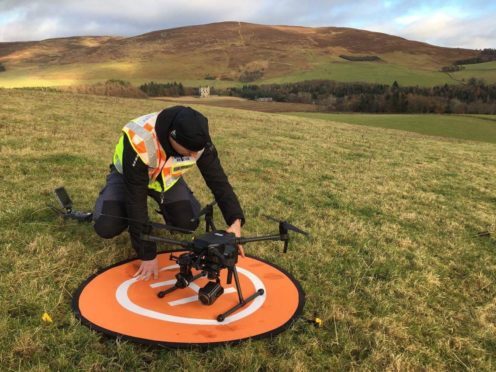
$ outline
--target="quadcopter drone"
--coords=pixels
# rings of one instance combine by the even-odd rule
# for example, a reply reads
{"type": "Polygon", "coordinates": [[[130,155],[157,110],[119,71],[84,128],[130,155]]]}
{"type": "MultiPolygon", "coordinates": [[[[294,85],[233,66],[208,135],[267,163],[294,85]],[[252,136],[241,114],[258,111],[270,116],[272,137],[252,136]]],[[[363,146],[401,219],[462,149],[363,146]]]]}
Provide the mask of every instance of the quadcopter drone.
{"type": "MultiPolygon", "coordinates": [[[[199,301],[204,305],[212,305],[224,293],[224,289],[221,285],[220,276],[221,270],[227,269],[227,284],[231,284],[234,277],[239,303],[217,316],[217,321],[222,322],[228,316],[249,303],[259,296],[264,295],[264,289],[259,289],[247,297],[243,296],[236,266],[238,259],[238,245],[260,241],[284,241],[283,253],[287,252],[289,241],[289,230],[309,237],[308,233],[285,221],[281,221],[269,216],[265,217],[279,224],[279,234],[250,237],[236,237],[234,233],[229,233],[223,230],[216,229],[213,218],[213,208],[216,203],[214,202],[207,205],[194,220],[199,220],[203,215],[206,223],[206,232],[190,241],[185,241],[166,238],[148,234],[142,234],[141,239],[181,247],[187,251],[177,256],[171,253],[169,258],[178,264],[180,270],[176,275],[176,283],[171,287],[156,294],[160,299],[177,290],[186,288],[197,279],[207,276],[208,282],[198,293],[199,301]],[[192,269],[196,270],[195,275],[192,269]]],[[[66,218],[75,219],[79,221],[91,221],[91,213],[72,211],[72,202],[65,189],[62,187],[55,190],[56,195],[64,210],[49,206],[66,218]]],[[[194,231],[177,228],[168,225],[149,222],[151,228],[192,233],[194,231]]],[[[118,218],[125,218],[123,217],[112,216],[118,218]]]]}

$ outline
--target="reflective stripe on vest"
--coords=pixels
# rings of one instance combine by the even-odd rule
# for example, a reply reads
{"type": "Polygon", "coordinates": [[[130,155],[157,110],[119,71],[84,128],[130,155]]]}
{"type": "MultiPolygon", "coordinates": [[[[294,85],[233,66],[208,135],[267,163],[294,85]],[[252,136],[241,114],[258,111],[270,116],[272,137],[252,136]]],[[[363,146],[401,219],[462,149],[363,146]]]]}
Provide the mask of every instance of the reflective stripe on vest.
{"type": "Polygon", "coordinates": [[[124,131],[128,136],[131,143],[145,164],[149,165],[149,167],[156,168],[158,167],[157,150],[157,146],[155,142],[153,134],[145,129],[137,123],[131,122],[125,126],[124,131]]]}
{"type": "MultiPolygon", "coordinates": [[[[201,156],[203,150],[199,152],[197,158],[191,157],[171,157],[167,158],[165,153],[157,138],[155,131],[155,126],[158,113],[151,113],[135,119],[124,126],[123,131],[127,136],[133,148],[144,163],[148,166],[149,178],[149,183],[148,187],[159,192],[164,192],[173,186],[180,178],[183,174],[189,170],[196,164],[196,160],[201,156]],[[162,177],[163,189],[161,184],[157,179],[160,173],[162,177]]],[[[123,144],[124,133],[119,140],[114,153],[113,163],[118,172],[122,174],[123,170],[122,160],[124,147],[123,144]]]]}

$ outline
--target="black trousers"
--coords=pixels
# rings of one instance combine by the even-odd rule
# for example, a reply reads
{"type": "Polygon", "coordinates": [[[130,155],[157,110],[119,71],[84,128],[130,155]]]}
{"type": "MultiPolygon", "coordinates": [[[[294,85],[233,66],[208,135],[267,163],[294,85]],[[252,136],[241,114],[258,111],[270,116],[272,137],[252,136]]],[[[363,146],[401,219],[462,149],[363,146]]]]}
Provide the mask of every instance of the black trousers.
{"type": "MultiPolygon", "coordinates": [[[[112,170],[106,180],[106,184],[97,198],[93,214],[94,228],[97,234],[103,238],[112,238],[122,233],[128,226],[125,195],[125,185],[123,176],[115,170],[112,170]]],[[[197,217],[201,209],[200,203],[197,200],[183,178],[182,178],[163,194],[163,200],[161,200],[161,193],[149,189],[148,195],[155,200],[166,223],[173,226],[193,230],[197,228],[199,221],[193,219],[197,217]]]]}

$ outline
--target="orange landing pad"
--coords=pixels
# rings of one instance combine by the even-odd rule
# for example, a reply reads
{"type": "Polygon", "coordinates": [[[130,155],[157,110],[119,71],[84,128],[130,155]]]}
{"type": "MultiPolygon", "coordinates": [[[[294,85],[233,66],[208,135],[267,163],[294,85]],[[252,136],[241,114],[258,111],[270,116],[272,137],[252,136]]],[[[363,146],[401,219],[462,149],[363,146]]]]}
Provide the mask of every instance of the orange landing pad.
{"type": "MultiPolygon", "coordinates": [[[[229,316],[222,322],[217,322],[217,316],[231,308],[239,302],[234,278],[231,285],[226,283],[227,269],[221,270],[221,284],[225,292],[210,306],[202,304],[198,299],[198,290],[208,282],[207,278],[201,278],[191,283],[189,287],[169,293],[163,298],[158,298],[157,293],[174,285],[175,275],[179,269],[177,264],[169,259],[169,252],[163,252],[158,255],[160,271],[158,280],[138,281],[132,277],[137,270],[140,261],[136,259],[124,261],[102,270],[88,278],[77,291],[73,299],[73,308],[77,316],[83,323],[91,328],[109,335],[143,343],[174,347],[186,347],[196,345],[211,345],[272,336],[285,330],[301,314],[304,304],[304,293],[300,285],[290,274],[272,264],[252,256],[240,257],[237,266],[242,292],[245,299],[259,289],[265,290],[263,294],[229,316]]],[[[175,256],[184,252],[175,250],[175,256]]]]}

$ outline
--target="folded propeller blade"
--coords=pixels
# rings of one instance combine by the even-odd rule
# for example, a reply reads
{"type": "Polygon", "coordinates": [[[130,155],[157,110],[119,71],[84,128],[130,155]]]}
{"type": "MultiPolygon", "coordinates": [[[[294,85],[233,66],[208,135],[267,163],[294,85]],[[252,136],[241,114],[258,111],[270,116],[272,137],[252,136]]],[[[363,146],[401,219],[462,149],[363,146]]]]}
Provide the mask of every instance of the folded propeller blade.
{"type": "Polygon", "coordinates": [[[199,213],[197,216],[191,219],[191,222],[199,220],[200,218],[201,217],[212,211],[213,205],[214,207],[217,203],[218,202],[214,201],[205,206],[199,213]]]}
{"type": "Polygon", "coordinates": [[[309,237],[309,233],[306,232],[291,224],[286,221],[277,219],[271,216],[265,215],[263,216],[268,219],[278,223],[282,225],[282,227],[286,229],[286,230],[290,230],[304,235],[309,237]]]}
{"type": "Polygon", "coordinates": [[[214,199],[214,201],[208,204],[200,211],[199,216],[201,216],[207,213],[211,208],[217,204],[217,203],[214,199]]]}

